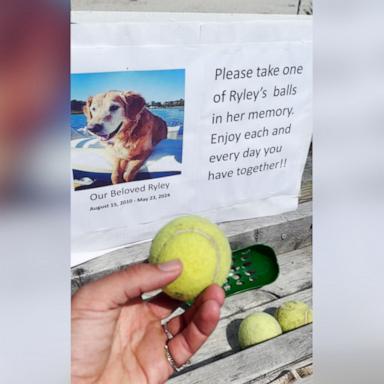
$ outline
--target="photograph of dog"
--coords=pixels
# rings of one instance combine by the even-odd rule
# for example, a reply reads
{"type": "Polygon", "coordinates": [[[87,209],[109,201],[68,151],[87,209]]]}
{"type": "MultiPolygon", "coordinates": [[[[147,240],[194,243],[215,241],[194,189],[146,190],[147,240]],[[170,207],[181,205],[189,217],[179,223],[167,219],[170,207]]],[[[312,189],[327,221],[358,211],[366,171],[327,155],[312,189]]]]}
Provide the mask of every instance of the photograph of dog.
{"type": "Polygon", "coordinates": [[[166,122],[161,118],[153,114],[146,108],[144,98],[139,94],[132,92],[109,91],[104,93],[89,97],[83,109],[83,111],[87,119],[87,131],[99,138],[113,158],[113,169],[111,177],[112,184],[131,181],[135,178],[136,174],[153,151],[154,146],[167,137],[168,130],[166,122]]]}
{"type": "Polygon", "coordinates": [[[185,69],[153,70],[71,74],[71,159],[73,175],[73,186],[75,191],[124,183],[170,176],[180,175],[182,170],[182,157],[184,122],[185,69]]]}

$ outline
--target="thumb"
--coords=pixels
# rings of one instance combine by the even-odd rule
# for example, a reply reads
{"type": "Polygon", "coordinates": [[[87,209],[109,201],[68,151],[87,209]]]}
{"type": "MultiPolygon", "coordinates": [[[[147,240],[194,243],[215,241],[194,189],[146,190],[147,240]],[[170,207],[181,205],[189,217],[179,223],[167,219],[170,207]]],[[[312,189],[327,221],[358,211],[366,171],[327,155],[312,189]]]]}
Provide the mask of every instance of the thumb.
{"type": "Polygon", "coordinates": [[[114,309],[124,304],[131,299],[138,297],[143,293],[159,289],[170,283],[178,277],[182,270],[182,263],[178,260],[173,260],[166,263],[156,265],[143,263],[134,265],[105,277],[97,281],[90,283],[79,289],[73,297],[72,302],[72,306],[77,309],[105,310],[114,309]]]}

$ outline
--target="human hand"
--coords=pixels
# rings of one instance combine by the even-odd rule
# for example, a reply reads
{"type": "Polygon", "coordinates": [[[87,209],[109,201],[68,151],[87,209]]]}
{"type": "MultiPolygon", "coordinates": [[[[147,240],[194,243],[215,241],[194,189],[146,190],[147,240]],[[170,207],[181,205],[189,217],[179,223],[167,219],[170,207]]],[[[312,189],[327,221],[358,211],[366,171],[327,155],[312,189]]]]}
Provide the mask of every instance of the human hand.
{"type": "Polygon", "coordinates": [[[224,301],[224,292],[219,286],[213,285],[207,288],[196,300],[192,307],[183,314],[168,321],[167,327],[174,337],[169,342],[160,321],[170,315],[181,303],[168,297],[162,293],[146,301],[141,298],[142,293],[152,291],[163,287],[177,278],[182,271],[182,265],[178,260],[167,263],[158,265],[146,264],[138,264],[86,285],[79,290],[72,298],[72,384],[121,384],[125,383],[140,384],[159,384],[165,382],[174,371],[167,359],[164,348],[166,342],[171,355],[178,366],[184,364],[204,343],[216,327],[220,316],[220,309],[224,301]]]}

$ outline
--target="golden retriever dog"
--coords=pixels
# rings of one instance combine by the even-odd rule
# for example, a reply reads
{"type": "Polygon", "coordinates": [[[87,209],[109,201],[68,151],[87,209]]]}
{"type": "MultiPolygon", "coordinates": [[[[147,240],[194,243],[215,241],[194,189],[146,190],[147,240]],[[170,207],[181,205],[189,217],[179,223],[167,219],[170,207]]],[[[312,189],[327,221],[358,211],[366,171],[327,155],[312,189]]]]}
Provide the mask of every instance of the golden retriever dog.
{"type": "Polygon", "coordinates": [[[159,117],[154,115],[146,108],[144,98],[139,94],[132,92],[109,91],[108,92],[89,97],[83,108],[83,111],[87,119],[87,131],[96,136],[103,142],[112,157],[113,163],[113,169],[111,179],[113,184],[132,181],[139,170],[151,154],[156,144],[167,137],[168,128],[166,122],[159,117]]]}

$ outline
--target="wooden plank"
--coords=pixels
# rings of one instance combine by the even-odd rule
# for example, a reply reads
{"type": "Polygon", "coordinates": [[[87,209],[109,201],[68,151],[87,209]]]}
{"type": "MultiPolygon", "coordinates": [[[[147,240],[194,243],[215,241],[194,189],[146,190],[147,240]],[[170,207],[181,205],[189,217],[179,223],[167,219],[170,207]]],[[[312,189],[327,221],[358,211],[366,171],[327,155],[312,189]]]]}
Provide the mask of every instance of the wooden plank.
{"type": "Polygon", "coordinates": [[[192,359],[192,365],[188,369],[195,369],[201,366],[209,364],[213,361],[232,354],[240,350],[237,340],[237,334],[239,325],[242,319],[248,315],[256,311],[266,311],[270,313],[274,313],[275,309],[283,303],[289,300],[297,300],[305,302],[312,306],[312,271],[311,246],[305,249],[278,256],[281,273],[276,282],[265,287],[263,289],[250,291],[227,298],[221,312],[221,318],[216,329],[206,343],[192,359]],[[277,295],[281,298],[276,299],[277,295]]]}
{"type": "Polygon", "coordinates": [[[308,153],[302,177],[302,184],[303,184],[308,181],[312,181],[312,143],[311,143],[308,153]]]}
{"type": "Polygon", "coordinates": [[[197,12],[238,13],[253,13],[276,14],[297,14],[299,0],[244,0],[240,2],[235,2],[232,0],[173,0],[114,0],[71,0],[71,6],[72,10],[122,11],[155,12],[197,12]]]}
{"type": "Polygon", "coordinates": [[[300,378],[300,375],[298,374],[298,370],[313,364],[313,359],[312,357],[303,361],[291,363],[284,367],[280,367],[276,370],[252,380],[246,384],[302,384],[304,379],[300,378]]]}
{"type": "MultiPolygon", "coordinates": [[[[201,366],[209,364],[214,361],[226,356],[239,352],[240,348],[238,342],[238,330],[241,320],[247,316],[257,311],[265,311],[272,314],[280,305],[289,300],[297,300],[302,301],[311,306],[312,304],[312,289],[308,289],[289,296],[260,305],[252,306],[250,305],[247,310],[232,314],[224,318],[220,319],[219,323],[215,331],[204,345],[192,359],[192,365],[187,369],[191,370],[201,366]]],[[[288,363],[289,359],[285,362],[288,363]]]]}
{"type": "Polygon", "coordinates": [[[311,0],[299,0],[298,9],[298,14],[312,15],[313,13],[313,1],[311,0]]]}
{"type": "MultiPolygon", "coordinates": [[[[277,280],[273,283],[259,289],[249,291],[226,298],[225,303],[221,311],[221,320],[226,319],[245,312],[260,306],[270,304],[278,299],[312,288],[312,251],[311,247],[305,248],[278,256],[278,261],[280,268],[280,274],[277,280]]],[[[309,296],[303,293],[306,301],[309,296]]],[[[182,309],[175,314],[182,314],[182,309]]]]}
{"type": "Polygon", "coordinates": [[[311,144],[308,154],[303,174],[302,179],[300,195],[299,199],[299,203],[302,203],[307,202],[312,200],[312,146],[311,144]]]}
{"type": "Polygon", "coordinates": [[[247,220],[240,220],[221,224],[222,228],[229,238],[232,249],[240,249],[256,243],[262,243],[267,244],[273,247],[277,253],[285,253],[311,244],[312,226],[312,206],[311,201],[300,205],[297,210],[279,215],[247,220]]]}
{"type": "MultiPolygon", "coordinates": [[[[311,202],[307,202],[300,205],[297,210],[283,214],[247,220],[234,221],[220,224],[220,226],[229,238],[232,249],[238,249],[249,246],[256,243],[263,243],[272,246],[278,254],[302,248],[311,244],[312,224],[312,206],[311,202]]],[[[123,268],[132,263],[144,261],[148,256],[150,246],[150,242],[145,242],[140,244],[134,245],[111,252],[75,267],[72,270],[72,292],[76,291],[80,286],[90,281],[97,279],[114,271],[123,268]]]]}
{"type": "Polygon", "coordinates": [[[296,369],[296,371],[301,378],[303,378],[309,376],[313,374],[313,364],[309,364],[307,365],[296,369]]]}
{"type": "Polygon", "coordinates": [[[243,313],[248,310],[264,304],[270,303],[278,299],[312,287],[312,247],[305,248],[277,256],[280,269],[280,273],[278,279],[273,283],[263,287],[264,288],[249,291],[226,298],[225,303],[221,311],[221,318],[223,319],[238,313],[243,313]]]}
{"type": "Polygon", "coordinates": [[[194,370],[186,372],[169,380],[170,384],[186,383],[191,384],[204,384],[208,383],[223,384],[227,384],[231,383],[242,384],[253,382],[256,378],[260,377],[287,365],[310,358],[312,353],[312,324],[282,335],[276,338],[231,355],[194,370]]]}
{"type": "Polygon", "coordinates": [[[309,376],[307,377],[306,377],[302,379],[297,381],[297,384],[313,384],[314,382],[314,378],[313,376],[309,376]]]}
{"type": "Polygon", "coordinates": [[[303,203],[305,202],[312,201],[312,180],[310,180],[302,184],[299,200],[299,203],[303,203]]]}

